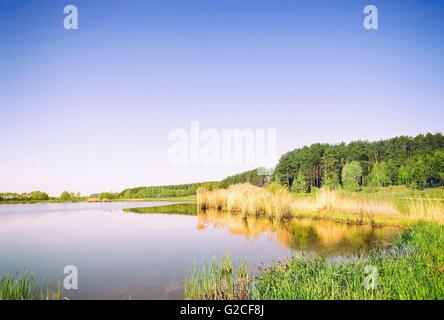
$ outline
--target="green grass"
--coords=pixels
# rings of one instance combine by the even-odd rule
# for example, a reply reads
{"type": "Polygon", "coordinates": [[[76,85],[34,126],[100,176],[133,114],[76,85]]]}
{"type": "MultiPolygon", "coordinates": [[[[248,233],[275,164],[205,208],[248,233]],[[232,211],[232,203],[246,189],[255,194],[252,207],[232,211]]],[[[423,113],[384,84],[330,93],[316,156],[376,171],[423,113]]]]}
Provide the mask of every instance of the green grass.
{"type": "Polygon", "coordinates": [[[356,256],[332,258],[324,257],[307,258],[303,257],[295,257],[266,269],[257,277],[253,279],[246,273],[246,264],[242,268],[242,275],[233,271],[227,272],[223,270],[233,270],[232,259],[226,256],[220,261],[213,260],[196,270],[185,282],[185,299],[239,299],[235,292],[241,286],[243,294],[241,299],[275,300],[297,299],[310,300],[343,300],[394,299],[399,300],[412,299],[444,300],[444,226],[428,222],[421,222],[414,225],[412,229],[401,233],[390,247],[375,249],[366,254],[356,256]],[[376,287],[372,289],[365,286],[369,266],[377,268],[376,287]]]}
{"type": "Polygon", "coordinates": [[[57,291],[52,290],[49,286],[37,284],[33,276],[25,272],[24,275],[19,277],[15,276],[4,276],[0,277],[0,300],[57,300],[61,299],[62,295],[62,290],[60,285],[57,291]]]}
{"type": "Polygon", "coordinates": [[[416,299],[444,299],[444,252],[443,248],[444,238],[444,230],[442,225],[422,222],[415,225],[412,230],[403,232],[389,249],[377,249],[365,255],[334,263],[324,257],[312,259],[293,258],[285,263],[274,266],[264,271],[254,282],[254,289],[252,297],[256,299],[416,299]],[[366,289],[364,285],[365,279],[368,275],[365,271],[366,266],[375,266],[378,271],[377,289],[371,290],[366,289]]]}
{"type": "Polygon", "coordinates": [[[228,255],[223,255],[220,261],[213,257],[208,261],[204,259],[201,267],[196,267],[191,275],[186,278],[184,288],[184,298],[190,300],[242,300],[250,298],[250,278],[248,274],[246,262],[243,260],[237,265],[235,265],[232,258],[228,255]]]}
{"type": "Polygon", "coordinates": [[[432,200],[444,204],[444,187],[416,189],[405,186],[389,186],[391,187],[375,188],[365,188],[357,192],[344,192],[348,195],[363,198],[370,200],[387,201],[393,201],[398,209],[402,212],[406,212],[409,202],[415,200],[432,200]]]}

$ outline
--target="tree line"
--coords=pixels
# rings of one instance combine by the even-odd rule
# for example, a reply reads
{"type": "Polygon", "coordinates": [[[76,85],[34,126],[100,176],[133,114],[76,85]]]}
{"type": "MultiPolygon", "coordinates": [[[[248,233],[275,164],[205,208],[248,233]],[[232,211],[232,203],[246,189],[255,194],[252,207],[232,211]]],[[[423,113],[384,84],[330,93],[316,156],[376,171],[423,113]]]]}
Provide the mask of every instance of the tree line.
{"type": "Polygon", "coordinates": [[[296,149],[283,155],[276,168],[273,180],[296,192],[308,192],[313,188],[318,188],[323,186],[334,188],[358,189],[363,186],[375,186],[379,187],[393,185],[406,185],[417,188],[444,186],[444,136],[440,133],[434,134],[428,133],[418,135],[414,137],[402,136],[373,142],[365,141],[354,141],[349,143],[331,144],[314,144],[296,149]]]}
{"type": "Polygon", "coordinates": [[[0,193],[0,201],[18,201],[16,202],[25,201],[45,201],[50,199],[50,198],[47,193],[39,191],[34,191],[32,192],[22,193],[20,194],[12,192],[8,192],[0,193]]]}
{"type": "Polygon", "coordinates": [[[175,185],[159,186],[155,186],[139,187],[126,189],[115,195],[123,199],[138,199],[151,198],[174,197],[178,197],[192,195],[196,194],[196,190],[200,187],[204,187],[211,190],[219,186],[219,182],[203,182],[197,183],[175,185]]]}
{"type": "MultiPolygon", "coordinates": [[[[309,192],[314,188],[326,187],[356,190],[364,186],[370,186],[381,187],[393,185],[405,185],[417,188],[444,186],[444,136],[440,133],[434,134],[428,133],[418,135],[414,137],[403,136],[372,142],[359,140],[348,143],[332,144],[314,144],[293,150],[283,155],[276,167],[273,175],[265,176],[259,173],[259,169],[251,170],[227,177],[221,181],[217,181],[165,186],[145,186],[126,189],[120,192],[106,192],[90,195],[102,199],[138,199],[187,196],[194,195],[199,187],[204,187],[210,190],[235,184],[248,182],[258,186],[263,186],[271,181],[282,185],[295,192],[309,192]]],[[[63,201],[82,201],[88,199],[79,194],[65,191],[57,198],[49,197],[45,192],[35,191],[28,193],[0,193],[0,201],[44,201],[48,200],[63,201]]]]}

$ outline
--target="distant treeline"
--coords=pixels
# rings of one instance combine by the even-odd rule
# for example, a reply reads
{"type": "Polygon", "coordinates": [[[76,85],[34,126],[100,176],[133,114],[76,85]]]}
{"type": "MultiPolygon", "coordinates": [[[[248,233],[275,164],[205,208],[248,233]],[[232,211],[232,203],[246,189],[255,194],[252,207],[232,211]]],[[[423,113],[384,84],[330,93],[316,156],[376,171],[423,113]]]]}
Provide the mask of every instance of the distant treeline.
{"type": "Polygon", "coordinates": [[[231,176],[221,181],[217,181],[187,184],[160,186],[145,186],[126,189],[119,193],[107,192],[91,195],[92,197],[96,197],[102,199],[107,199],[111,200],[116,199],[138,199],[155,198],[178,197],[193,195],[195,195],[198,188],[203,187],[212,190],[217,188],[226,187],[232,184],[247,182],[257,185],[263,185],[265,180],[263,176],[259,175],[257,170],[252,170],[231,176]]]}
{"type": "Polygon", "coordinates": [[[274,180],[294,191],[303,192],[309,192],[313,187],[318,188],[322,186],[347,188],[354,189],[364,186],[408,185],[414,187],[431,187],[444,185],[444,137],[441,133],[433,134],[423,134],[414,137],[402,136],[374,142],[364,141],[356,141],[345,144],[315,144],[294,150],[282,156],[275,170],[274,180]]]}
{"type": "MultiPolygon", "coordinates": [[[[270,182],[278,183],[295,192],[309,192],[314,188],[325,187],[355,190],[365,186],[372,186],[379,187],[393,185],[406,185],[418,188],[444,186],[444,137],[441,133],[433,134],[428,133],[414,137],[402,136],[374,142],[364,141],[356,141],[345,144],[315,144],[294,150],[282,156],[272,176],[266,176],[259,174],[258,169],[248,171],[228,177],[220,181],[176,185],[139,187],[126,189],[121,192],[107,192],[91,195],[91,197],[110,200],[119,199],[136,199],[178,197],[194,195],[199,187],[204,187],[210,190],[235,184],[248,182],[257,186],[262,186],[270,182]]],[[[45,192],[35,191],[28,193],[0,193],[0,201],[44,201],[48,200],[65,201],[83,201],[89,198],[65,191],[57,198],[50,198],[45,192]]]]}
{"type": "Polygon", "coordinates": [[[46,193],[39,191],[32,191],[34,192],[25,193],[17,194],[19,193],[8,192],[4,193],[0,193],[0,201],[12,201],[20,202],[41,201],[45,201],[50,199],[50,198],[47,193],[46,193]]]}
{"type": "Polygon", "coordinates": [[[263,175],[259,174],[258,169],[247,171],[242,173],[227,177],[219,183],[219,186],[225,188],[231,185],[241,183],[245,183],[247,182],[257,186],[262,186],[268,182],[268,177],[263,175]]]}
{"type": "MultiPolygon", "coordinates": [[[[200,187],[204,187],[210,190],[219,186],[219,182],[203,182],[201,183],[183,184],[179,185],[157,186],[140,187],[125,189],[120,193],[114,195],[124,199],[136,199],[151,198],[174,197],[178,197],[192,195],[196,194],[196,190],[200,187]]],[[[102,195],[98,195],[99,197],[102,195]]]]}

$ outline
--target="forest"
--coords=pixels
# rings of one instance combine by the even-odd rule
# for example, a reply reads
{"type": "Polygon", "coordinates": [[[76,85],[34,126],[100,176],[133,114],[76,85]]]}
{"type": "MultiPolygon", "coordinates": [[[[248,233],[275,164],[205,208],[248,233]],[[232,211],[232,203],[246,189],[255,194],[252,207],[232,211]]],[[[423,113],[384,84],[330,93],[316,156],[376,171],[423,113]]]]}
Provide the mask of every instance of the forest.
{"type": "Polygon", "coordinates": [[[414,137],[400,136],[389,139],[372,142],[366,141],[354,141],[349,143],[331,144],[315,144],[296,149],[283,155],[276,167],[273,180],[285,186],[292,191],[299,192],[309,192],[313,188],[319,188],[323,186],[334,188],[340,187],[353,190],[366,186],[382,187],[392,185],[405,185],[417,188],[444,186],[444,136],[440,133],[434,134],[428,133],[418,135],[414,137]]]}

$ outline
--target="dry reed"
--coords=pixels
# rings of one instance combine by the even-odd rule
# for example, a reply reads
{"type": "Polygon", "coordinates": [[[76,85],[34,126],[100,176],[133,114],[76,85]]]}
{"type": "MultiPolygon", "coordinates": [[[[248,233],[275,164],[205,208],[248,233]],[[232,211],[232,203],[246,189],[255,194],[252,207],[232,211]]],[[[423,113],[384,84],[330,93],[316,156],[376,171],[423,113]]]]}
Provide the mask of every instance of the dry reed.
{"type": "Polygon", "coordinates": [[[280,218],[290,214],[292,206],[293,200],[290,194],[284,189],[279,189],[274,193],[262,188],[247,183],[243,184],[230,185],[227,189],[220,189],[209,191],[201,187],[197,191],[197,199],[198,207],[203,210],[210,209],[224,210],[226,211],[240,213],[245,217],[248,215],[263,215],[280,218]]]}
{"type": "Polygon", "coordinates": [[[344,222],[378,224],[392,224],[401,218],[409,221],[424,220],[444,223],[444,203],[427,198],[408,201],[406,212],[401,213],[396,207],[393,201],[372,200],[348,196],[338,190],[320,189],[314,198],[294,199],[286,189],[280,188],[273,192],[244,182],[244,184],[230,185],[227,189],[218,189],[211,191],[201,188],[197,190],[197,199],[198,207],[203,210],[212,209],[221,210],[240,214],[244,217],[251,215],[263,215],[275,218],[292,217],[290,216],[301,217],[324,218],[344,222]]]}

